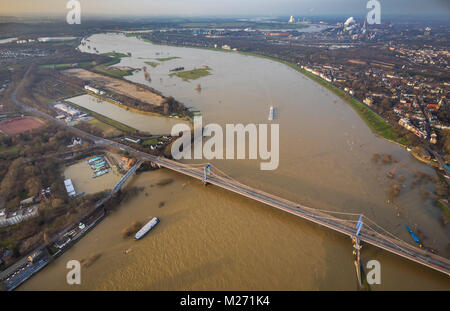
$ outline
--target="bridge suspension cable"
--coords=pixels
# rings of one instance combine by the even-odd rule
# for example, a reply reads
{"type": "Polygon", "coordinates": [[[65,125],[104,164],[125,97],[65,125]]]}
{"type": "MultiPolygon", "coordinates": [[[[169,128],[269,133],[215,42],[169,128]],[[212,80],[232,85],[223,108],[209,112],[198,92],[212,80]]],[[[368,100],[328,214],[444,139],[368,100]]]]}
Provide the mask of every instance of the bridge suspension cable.
{"type": "MultiPolygon", "coordinates": [[[[356,219],[351,219],[351,217],[358,217],[362,216],[366,221],[366,230],[369,229],[377,234],[385,233],[390,237],[396,241],[391,241],[391,242],[405,251],[409,252],[399,245],[406,245],[411,246],[410,244],[396,236],[394,234],[387,230],[365,215],[361,213],[344,212],[338,211],[320,209],[303,206],[301,207],[308,210],[315,212],[320,212],[326,214],[330,214],[346,216],[350,216],[350,219],[342,218],[338,218],[334,216],[329,215],[325,216],[314,214],[314,217],[319,219],[326,220],[340,220],[349,223],[356,223],[359,221],[356,219]],[[378,230],[371,227],[367,222],[368,222],[377,228],[378,230]]],[[[229,175],[212,164],[209,165],[213,168],[212,172],[213,172],[217,175],[224,177],[233,181],[236,183],[245,187],[249,187],[229,175]]],[[[206,164],[195,164],[195,166],[201,166],[206,164]]]]}

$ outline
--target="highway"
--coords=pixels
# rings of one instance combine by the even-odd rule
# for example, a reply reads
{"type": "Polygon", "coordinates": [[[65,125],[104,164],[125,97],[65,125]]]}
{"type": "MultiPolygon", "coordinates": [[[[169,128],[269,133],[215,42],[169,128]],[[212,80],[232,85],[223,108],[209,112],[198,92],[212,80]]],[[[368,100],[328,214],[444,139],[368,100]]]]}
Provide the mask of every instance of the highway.
{"type": "MultiPolygon", "coordinates": [[[[355,236],[355,225],[349,222],[330,215],[322,211],[304,206],[298,204],[248,186],[240,183],[229,178],[222,177],[214,174],[206,179],[208,183],[225,189],[246,197],[292,214],[302,218],[351,237],[355,236]]],[[[405,258],[443,273],[450,276],[450,262],[449,260],[422,249],[413,246],[392,236],[387,236],[376,231],[364,225],[359,235],[360,240],[405,258]]],[[[16,89],[12,94],[11,99],[19,106],[26,111],[56,124],[67,128],[79,137],[89,138],[97,145],[113,147],[122,150],[127,151],[143,160],[152,162],[160,166],[203,181],[203,169],[196,168],[165,158],[155,156],[142,152],[123,144],[95,136],[70,126],[36,109],[25,105],[16,99],[16,89]]]]}

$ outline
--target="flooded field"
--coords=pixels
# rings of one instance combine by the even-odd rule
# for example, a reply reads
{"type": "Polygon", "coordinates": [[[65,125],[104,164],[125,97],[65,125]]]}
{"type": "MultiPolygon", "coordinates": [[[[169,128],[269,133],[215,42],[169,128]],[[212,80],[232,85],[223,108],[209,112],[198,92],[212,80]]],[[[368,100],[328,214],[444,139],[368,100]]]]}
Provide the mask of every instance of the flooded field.
{"type": "MultiPolygon", "coordinates": [[[[259,160],[200,160],[196,162],[210,162],[238,181],[310,207],[341,212],[362,213],[398,237],[414,244],[404,226],[409,224],[420,236],[424,244],[437,250],[441,256],[450,257],[449,227],[442,224],[442,212],[433,203],[436,175],[434,169],[417,161],[404,148],[375,136],[349,105],[327,90],[287,66],[266,59],[207,50],[154,45],[118,34],[98,34],[88,38],[90,45],[101,53],[110,52],[132,53],[132,57],[123,58],[119,66],[142,67],[146,61],[158,62],[157,67],[147,69],[152,77],[151,82],[146,81],[143,72],[138,72],[126,79],[149,85],[202,112],[205,124],[213,122],[222,125],[229,123],[266,123],[270,105],[275,107],[275,122],[280,124],[280,165],[275,171],[260,171],[259,160]],[[203,65],[212,69],[210,75],[188,82],[176,77],[169,77],[169,69],[182,66],[187,69],[198,68],[203,65]],[[400,189],[393,202],[389,191],[396,184],[400,189]],[[396,163],[398,167],[394,180],[386,176],[396,163]],[[156,58],[180,57],[162,62],[156,58]],[[378,160],[377,153],[381,159],[387,154],[389,161],[378,160]],[[201,91],[196,90],[196,84],[201,84],[201,91]]],[[[143,192],[123,204],[70,250],[25,285],[22,289],[107,289],[248,290],[357,289],[350,239],[290,215],[213,187],[205,187],[199,182],[164,169],[138,175],[131,183],[145,188],[143,192]],[[97,262],[82,271],[82,286],[72,287],[65,284],[65,265],[68,260],[87,258],[101,252],[97,262]],[[155,216],[162,221],[149,235],[139,242],[123,239],[119,231],[134,221],[143,221],[155,216]],[[169,178],[174,181],[162,187],[157,186],[158,180],[169,178]]],[[[362,252],[362,263],[375,259],[381,262],[382,284],[373,286],[373,290],[450,289],[450,283],[447,276],[366,245],[362,252]]],[[[81,51],[91,52],[86,47],[80,46],[81,51]]]]}
{"type": "Polygon", "coordinates": [[[163,103],[164,99],[159,95],[145,88],[143,88],[120,79],[117,79],[102,75],[87,70],[81,69],[69,69],[62,72],[68,75],[77,77],[90,83],[94,83],[99,85],[106,89],[140,100],[151,105],[159,106],[163,103]]]}
{"type": "Polygon", "coordinates": [[[129,126],[140,131],[149,132],[153,134],[170,134],[173,125],[180,123],[190,124],[189,122],[180,120],[173,118],[155,116],[128,111],[121,107],[87,94],[67,99],[67,101],[71,102],[79,106],[83,107],[129,126]]]}
{"type": "Polygon", "coordinates": [[[114,188],[112,187],[119,181],[122,176],[116,168],[112,167],[108,173],[102,176],[96,178],[92,178],[93,172],[91,168],[87,163],[87,159],[84,159],[76,163],[67,167],[64,171],[64,177],[71,179],[74,186],[76,192],[79,193],[85,192],[85,194],[91,194],[114,188]]]}

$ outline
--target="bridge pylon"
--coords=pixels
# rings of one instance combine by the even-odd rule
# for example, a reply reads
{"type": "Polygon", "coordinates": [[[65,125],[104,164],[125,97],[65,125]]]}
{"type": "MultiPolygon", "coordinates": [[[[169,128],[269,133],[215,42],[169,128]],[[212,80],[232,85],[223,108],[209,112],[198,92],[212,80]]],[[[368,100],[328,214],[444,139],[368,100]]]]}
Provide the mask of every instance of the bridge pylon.
{"type": "Polygon", "coordinates": [[[208,184],[207,180],[208,176],[211,176],[211,166],[209,163],[205,166],[204,171],[203,178],[202,180],[205,186],[208,184]]]}
{"type": "Polygon", "coordinates": [[[357,278],[359,289],[364,289],[361,278],[362,277],[361,273],[360,252],[360,251],[362,247],[360,244],[360,240],[359,240],[358,236],[363,225],[362,217],[364,217],[361,215],[357,223],[356,228],[356,233],[354,237],[352,237],[353,250],[353,254],[355,258],[354,262],[357,276],[357,278]]]}

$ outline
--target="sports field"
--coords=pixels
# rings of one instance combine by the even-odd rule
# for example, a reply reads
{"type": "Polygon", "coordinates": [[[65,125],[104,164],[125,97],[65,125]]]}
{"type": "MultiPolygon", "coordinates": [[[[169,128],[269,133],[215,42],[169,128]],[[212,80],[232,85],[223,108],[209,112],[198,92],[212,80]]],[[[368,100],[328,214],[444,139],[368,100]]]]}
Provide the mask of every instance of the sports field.
{"type": "Polygon", "coordinates": [[[0,131],[8,135],[14,135],[18,134],[38,128],[42,126],[43,122],[37,119],[29,117],[24,117],[22,118],[18,118],[6,121],[0,123],[0,131]]]}

